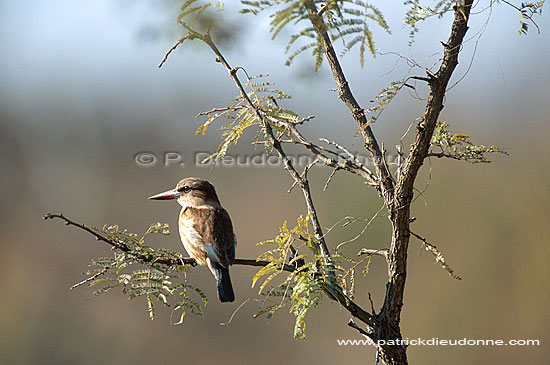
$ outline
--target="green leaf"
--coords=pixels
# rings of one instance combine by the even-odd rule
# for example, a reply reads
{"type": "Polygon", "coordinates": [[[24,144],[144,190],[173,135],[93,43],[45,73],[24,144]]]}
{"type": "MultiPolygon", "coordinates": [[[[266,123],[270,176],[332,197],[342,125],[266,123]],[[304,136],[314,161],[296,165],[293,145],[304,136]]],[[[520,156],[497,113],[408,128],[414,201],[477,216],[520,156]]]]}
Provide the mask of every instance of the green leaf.
{"type": "Polygon", "coordinates": [[[483,145],[476,145],[470,141],[470,135],[459,133],[454,133],[450,132],[448,123],[444,122],[438,122],[430,143],[432,147],[428,156],[452,158],[458,160],[463,160],[472,163],[486,163],[490,162],[486,156],[489,153],[499,153],[507,155],[508,153],[495,146],[491,146],[487,147],[483,145]]]}
{"type": "MultiPolygon", "coordinates": [[[[252,288],[254,287],[258,279],[262,276],[267,275],[280,270],[274,263],[271,263],[261,268],[254,276],[252,280],[252,288]]],[[[260,291],[261,293],[261,288],[260,291]]]]}
{"type": "Polygon", "coordinates": [[[152,296],[148,294],[147,297],[147,303],[149,316],[151,320],[154,320],[154,313],[155,309],[153,301],[152,296]]]}
{"type": "Polygon", "coordinates": [[[90,226],[94,231],[117,244],[113,252],[113,257],[103,257],[91,260],[87,275],[93,275],[83,282],[91,286],[107,284],[92,293],[96,295],[103,294],[118,286],[122,286],[122,292],[129,300],[144,296],[150,319],[154,318],[155,309],[154,302],[155,298],[166,306],[172,306],[175,300],[176,292],[183,290],[182,300],[176,303],[184,310],[180,321],[187,311],[200,316],[204,315],[203,307],[209,302],[202,290],[180,281],[175,271],[186,273],[186,267],[181,265],[168,266],[160,262],[175,261],[181,260],[182,254],[164,249],[155,249],[147,246],[145,241],[150,234],[167,234],[168,225],[163,223],[152,223],[144,234],[139,240],[137,234],[129,232],[116,225],[105,226],[100,229],[90,226]],[[187,291],[187,287],[192,289],[187,291]]]}

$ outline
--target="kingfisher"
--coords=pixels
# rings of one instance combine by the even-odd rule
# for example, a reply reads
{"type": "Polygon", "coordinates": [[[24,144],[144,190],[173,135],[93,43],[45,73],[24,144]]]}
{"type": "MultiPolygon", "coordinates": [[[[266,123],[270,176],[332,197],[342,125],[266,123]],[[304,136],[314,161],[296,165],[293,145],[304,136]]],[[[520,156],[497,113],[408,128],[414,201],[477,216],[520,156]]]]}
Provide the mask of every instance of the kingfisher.
{"type": "Polygon", "coordinates": [[[228,267],[233,263],[235,256],[236,237],[234,233],[232,223],[228,212],[222,207],[213,185],[206,180],[196,177],[188,177],[179,181],[175,188],[149,197],[154,200],[176,200],[182,207],[179,216],[179,231],[182,243],[187,253],[200,265],[207,265],[217,281],[217,294],[220,302],[234,302],[234,295],[228,267]]]}

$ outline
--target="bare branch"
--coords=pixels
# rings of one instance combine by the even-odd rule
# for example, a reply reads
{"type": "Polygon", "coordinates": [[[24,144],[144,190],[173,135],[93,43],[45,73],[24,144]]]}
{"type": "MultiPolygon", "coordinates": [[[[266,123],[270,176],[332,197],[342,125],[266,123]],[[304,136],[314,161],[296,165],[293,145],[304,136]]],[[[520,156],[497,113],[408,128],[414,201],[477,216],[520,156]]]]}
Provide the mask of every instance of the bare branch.
{"type": "Polygon", "coordinates": [[[265,117],[274,123],[278,123],[288,129],[298,140],[292,142],[288,140],[282,141],[280,142],[302,144],[311,152],[316,155],[320,162],[327,166],[347,171],[358,175],[365,179],[370,186],[377,186],[379,185],[374,175],[367,169],[363,169],[352,160],[350,161],[349,159],[344,162],[340,162],[336,160],[329,158],[320,151],[324,151],[340,157],[340,154],[320,146],[314,144],[305,138],[292,123],[286,123],[267,117],[265,117]]]}
{"type": "Polygon", "coordinates": [[[368,297],[371,307],[372,314],[374,315],[376,314],[375,310],[374,305],[371,294],[372,293],[368,292],[368,297]]]}
{"type": "Polygon", "coordinates": [[[335,174],[335,173],[340,169],[337,167],[333,169],[326,182],[324,186],[323,191],[326,191],[328,187],[328,186],[332,179],[335,174]]]}
{"type": "Polygon", "coordinates": [[[296,125],[301,125],[306,122],[316,117],[313,115],[308,116],[303,118],[299,121],[294,123],[296,125]]]}
{"type": "Polygon", "coordinates": [[[374,255],[378,255],[383,257],[387,259],[388,255],[388,250],[387,248],[379,249],[373,249],[363,248],[358,252],[357,256],[365,255],[365,254],[370,256],[374,255]]]}
{"type": "Polygon", "coordinates": [[[107,266],[102,269],[102,270],[91,276],[71,286],[69,289],[70,290],[74,289],[78,287],[94,280],[98,277],[104,274],[109,270],[111,266],[107,266]]]}
{"type": "Polygon", "coordinates": [[[170,54],[181,44],[187,39],[189,38],[189,35],[186,35],[175,43],[165,54],[164,58],[163,59],[158,66],[160,69],[167,60],[170,54]]]}
{"type": "Polygon", "coordinates": [[[328,144],[333,145],[338,149],[342,151],[349,157],[351,161],[361,169],[369,174],[370,177],[373,182],[377,179],[376,178],[374,174],[357,159],[357,157],[344,147],[340,145],[333,141],[329,141],[328,139],[324,138],[322,138],[318,139],[328,144]]]}
{"type": "Polygon", "coordinates": [[[243,106],[237,106],[235,107],[230,107],[216,108],[212,108],[211,110],[198,113],[195,117],[196,118],[202,116],[211,114],[217,112],[223,112],[231,110],[237,110],[242,109],[245,107],[243,106]]]}
{"type": "Polygon", "coordinates": [[[242,302],[234,311],[227,322],[223,322],[219,324],[223,326],[231,324],[232,321],[237,312],[251,299],[249,298],[248,298],[242,302]]]}

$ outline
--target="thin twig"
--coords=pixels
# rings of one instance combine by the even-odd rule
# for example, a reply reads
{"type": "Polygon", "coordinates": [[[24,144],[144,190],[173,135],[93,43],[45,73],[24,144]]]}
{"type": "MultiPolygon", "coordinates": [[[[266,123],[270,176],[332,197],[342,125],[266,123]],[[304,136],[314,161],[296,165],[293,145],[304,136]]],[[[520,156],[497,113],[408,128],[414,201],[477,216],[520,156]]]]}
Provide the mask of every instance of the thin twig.
{"type": "Polygon", "coordinates": [[[323,191],[326,191],[330,182],[331,182],[333,177],[335,174],[339,169],[338,167],[337,167],[333,169],[326,182],[324,186],[323,191]]]}
{"type": "Polygon", "coordinates": [[[403,157],[402,146],[400,145],[396,145],[397,157],[397,162],[396,179],[399,181],[401,174],[402,165],[403,157]]]}
{"type": "Polygon", "coordinates": [[[538,25],[533,19],[532,17],[525,12],[522,12],[521,9],[508,1],[504,0],[501,1],[512,7],[521,13],[523,17],[524,16],[527,17],[535,26],[536,27],[539,34],[540,34],[540,29],[538,25]]]}
{"type": "Polygon", "coordinates": [[[335,250],[337,250],[342,246],[345,244],[350,243],[356,240],[363,235],[370,225],[378,216],[385,206],[385,204],[382,204],[378,211],[374,214],[374,216],[369,219],[359,234],[357,234],[354,238],[344,241],[340,243],[336,246],[335,250]]]}
{"type": "Polygon", "coordinates": [[[333,141],[331,141],[325,138],[320,138],[319,140],[328,144],[333,145],[338,149],[344,152],[353,162],[356,165],[364,171],[367,172],[373,181],[376,181],[376,178],[374,174],[366,167],[361,163],[357,157],[344,147],[341,145],[333,141]]]}
{"type": "MultiPolygon", "coordinates": [[[[317,157],[315,160],[310,163],[306,166],[305,167],[303,172],[300,176],[301,180],[305,179],[307,176],[308,171],[316,164],[320,161],[319,160],[317,157]]],[[[288,189],[287,193],[291,193],[292,189],[300,182],[297,180],[295,180],[291,187],[288,189]]]]}
{"type": "Polygon", "coordinates": [[[75,288],[85,284],[96,279],[98,277],[104,274],[105,274],[106,271],[109,270],[110,266],[106,266],[99,272],[73,285],[68,289],[70,290],[75,289],[75,288]]]}
{"type": "Polygon", "coordinates": [[[296,122],[291,123],[293,124],[296,125],[301,125],[306,122],[315,118],[314,114],[309,116],[305,117],[296,122]]]}
{"type": "Polygon", "coordinates": [[[427,241],[427,239],[411,231],[410,230],[411,235],[422,241],[424,245],[426,250],[433,254],[436,259],[436,262],[440,263],[441,267],[447,271],[452,278],[459,280],[463,280],[460,276],[455,274],[453,270],[446,262],[445,258],[437,248],[437,247],[427,241]]]}
{"type": "Polygon", "coordinates": [[[186,35],[175,43],[165,54],[164,58],[163,59],[158,66],[160,69],[167,60],[169,55],[181,44],[187,39],[189,38],[188,35],[186,35]]]}
{"type": "Polygon", "coordinates": [[[230,106],[232,107],[215,108],[211,109],[211,110],[198,113],[195,117],[196,118],[202,116],[211,114],[215,112],[219,112],[234,111],[239,110],[244,108],[244,106],[230,106]]]}
{"type": "Polygon", "coordinates": [[[347,159],[343,162],[342,162],[329,158],[324,154],[321,151],[329,153],[341,158],[341,154],[335,152],[313,143],[305,138],[297,129],[293,123],[282,122],[282,121],[266,116],[267,119],[273,123],[279,124],[289,130],[298,140],[281,140],[280,143],[294,143],[303,145],[318,158],[320,162],[329,167],[341,169],[358,175],[365,179],[370,186],[377,186],[379,185],[374,174],[367,169],[356,164],[354,160],[347,159]]]}
{"type": "Polygon", "coordinates": [[[225,325],[229,325],[232,321],[237,312],[251,299],[249,298],[248,298],[240,304],[235,310],[232,314],[227,322],[224,322],[220,323],[220,325],[225,326],[225,325]]]}

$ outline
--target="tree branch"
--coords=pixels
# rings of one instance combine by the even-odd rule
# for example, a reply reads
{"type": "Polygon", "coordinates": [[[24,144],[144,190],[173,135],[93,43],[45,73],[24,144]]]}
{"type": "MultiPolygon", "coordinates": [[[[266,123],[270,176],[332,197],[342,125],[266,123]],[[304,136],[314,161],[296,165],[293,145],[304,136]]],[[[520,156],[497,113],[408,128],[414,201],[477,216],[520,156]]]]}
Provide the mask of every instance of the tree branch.
{"type": "Polygon", "coordinates": [[[460,160],[462,159],[454,155],[443,152],[437,152],[439,153],[433,152],[426,154],[426,158],[427,157],[446,158],[458,160],[460,160]]]}
{"type": "MultiPolygon", "coordinates": [[[[325,151],[340,156],[338,153],[328,150],[321,146],[319,146],[306,139],[297,129],[293,124],[284,123],[284,126],[299,140],[294,142],[303,145],[319,159],[324,165],[337,169],[345,170],[358,175],[368,182],[369,185],[378,186],[377,178],[370,170],[362,165],[353,154],[350,153],[341,146],[333,143],[337,148],[343,149],[343,151],[347,152],[349,158],[345,160],[346,162],[342,163],[328,157],[320,151],[325,151]]],[[[332,143],[325,139],[319,139],[322,141],[326,141],[326,143],[331,144],[332,143]]]]}
{"type": "Polygon", "coordinates": [[[344,73],[332,44],[331,39],[327,31],[327,27],[322,16],[317,9],[315,2],[311,0],[305,2],[310,20],[317,34],[322,41],[325,55],[332,72],[335,81],[337,85],[338,96],[348,108],[358,127],[364,141],[365,147],[370,153],[370,157],[378,176],[378,183],[377,188],[379,192],[384,198],[388,205],[391,203],[394,187],[390,172],[384,163],[382,152],[367,120],[364,109],[359,105],[352,92],[344,73]]]}
{"type": "Polygon", "coordinates": [[[352,162],[360,169],[364,171],[368,174],[369,178],[367,181],[372,184],[377,184],[375,175],[365,166],[358,160],[356,156],[351,153],[351,152],[341,145],[333,141],[329,141],[328,139],[324,138],[320,138],[320,140],[330,145],[333,145],[338,149],[345,153],[352,162]]]}
{"type": "MultiPolygon", "coordinates": [[[[112,246],[113,249],[117,249],[123,252],[131,252],[133,251],[125,242],[113,240],[103,236],[86,225],[77,223],[67,218],[61,214],[46,214],[43,218],[44,220],[57,218],[63,220],[66,225],[72,225],[81,229],[93,235],[96,239],[104,242],[112,246]]],[[[194,259],[188,258],[176,258],[168,257],[156,258],[152,255],[143,251],[142,253],[135,253],[136,258],[144,262],[156,263],[171,266],[180,266],[185,264],[195,266],[197,265],[194,259]]]]}
{"type": "Polygon", "coordinates": [[[388,250],[387,248],[379,249],[372,249],[362,248],[357,254],[357,256],[366,255],[371,255],[369,256],[376,255],[381,256],[385,258],[387,261],[388,257],[388,250]]]}
{"type": "Polygon", "coordinates": [[[389,265],[389,281],[381,315],[384,315],[389,328],[398,329],[399,327],[401,309],[403,305],[403,296],[405,285],[407,261],[407,252],[410,234],[410,206],[413,196],[414,183],[419,169],[427,155],[436,124],[443,105],[446,89],[450,79],[458,63],[458,57],[463,40],[468,28],[467,24],[473,0],[466,0],[461,7],[459,2],[455,5],[454,18],[449,39],[444,47],[444,57],[439,69],[433,76],[433,80],[429,83],[430,87],[430,92],[424,114],[418,125],[415,140],[402,167],[400,177],[395,188],[395,208],[390,212],[393,229],[392,240],[388,253],[389,265]]]}
{"type": "MultiPolygon", "coordinates": [[[[102,235],[85,225],[75,222],[61,214],[47,214],[42,218],[46,220],[57,218],[63,220],[65,224],[74,226],[94,236],[97,240],[102,241],[110,245],[113,249],[117,249],[124,252],[130,252],[143,263],[160,264],[171,267],[185,265],[197,266],[196,260],[192,258],[175,258],[167,256],[161,257],[160,258],[153,255],[136,253],[125,242],[117,242],[102,235]]],[[[260,266],[267,266],[271,261],[248,259],[238,259],[238,258],[233,261],[232,265],[260,266]]],[[[283,267],[283,271],[294,272],[297,268],[291,265],[285,264],[283,267]]],[[[72,288],[81,285],[88,281],[93,280],[93,278],[76,284],[72,288]]]]}

